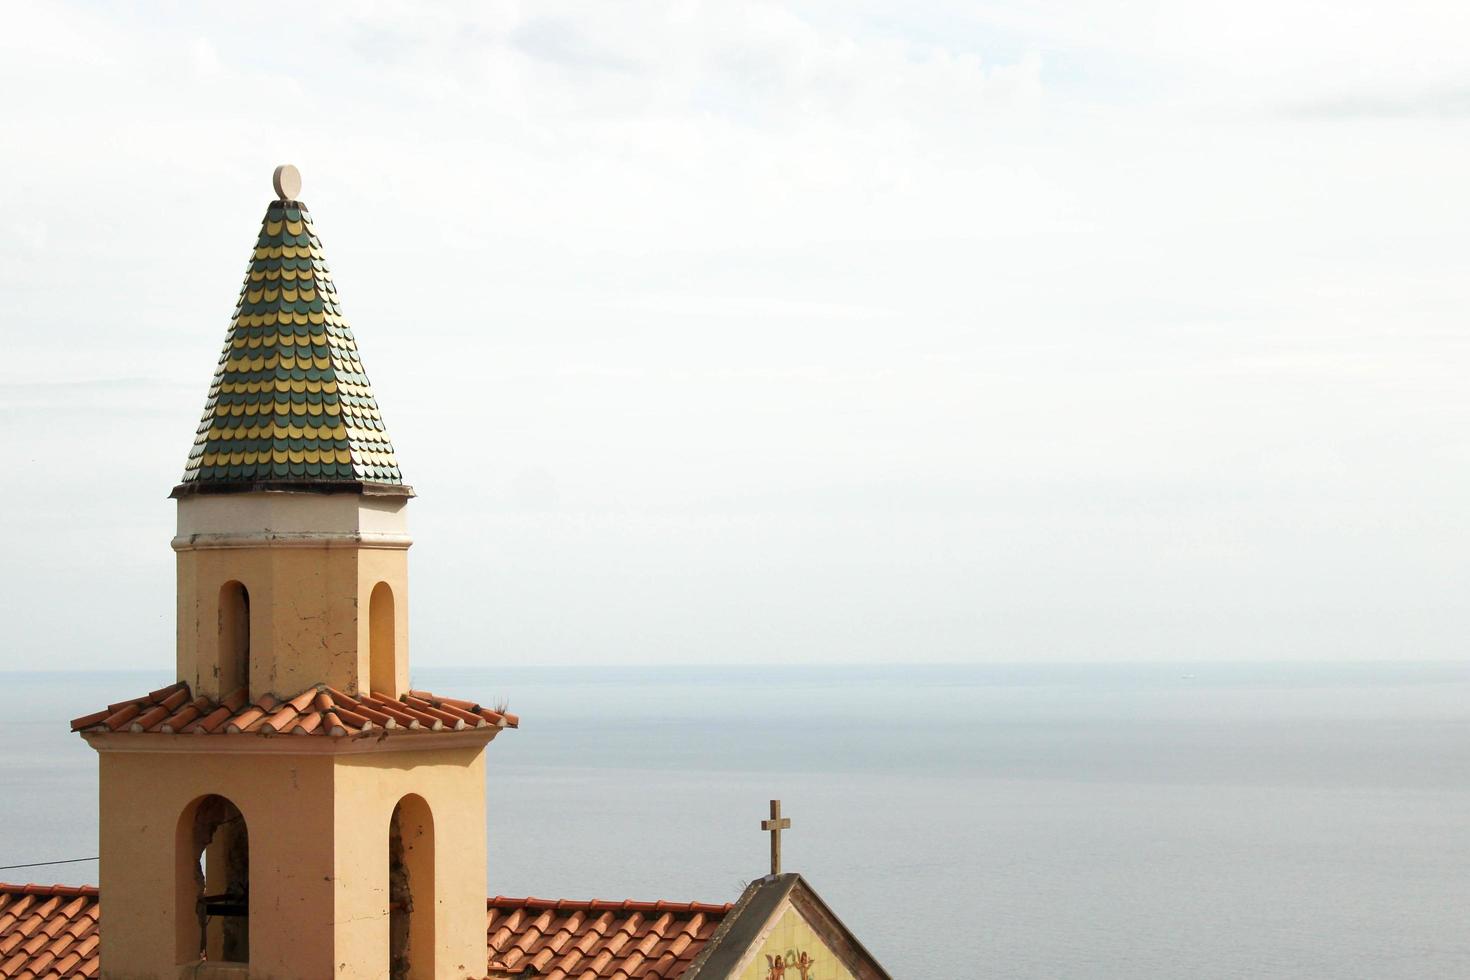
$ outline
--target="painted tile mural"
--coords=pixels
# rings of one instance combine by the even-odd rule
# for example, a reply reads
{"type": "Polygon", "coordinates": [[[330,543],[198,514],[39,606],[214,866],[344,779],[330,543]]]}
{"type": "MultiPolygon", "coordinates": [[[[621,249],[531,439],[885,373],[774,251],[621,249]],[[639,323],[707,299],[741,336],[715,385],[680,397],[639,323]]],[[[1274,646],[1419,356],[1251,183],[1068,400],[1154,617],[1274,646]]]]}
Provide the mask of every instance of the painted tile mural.
{"type": "Polygon", "coordinates": [[[740,974],[740,980],[854,980],[853,976],[824,944],[802,916],[795,909],[788,906],[760,945],[759,951],[740,974]]]}

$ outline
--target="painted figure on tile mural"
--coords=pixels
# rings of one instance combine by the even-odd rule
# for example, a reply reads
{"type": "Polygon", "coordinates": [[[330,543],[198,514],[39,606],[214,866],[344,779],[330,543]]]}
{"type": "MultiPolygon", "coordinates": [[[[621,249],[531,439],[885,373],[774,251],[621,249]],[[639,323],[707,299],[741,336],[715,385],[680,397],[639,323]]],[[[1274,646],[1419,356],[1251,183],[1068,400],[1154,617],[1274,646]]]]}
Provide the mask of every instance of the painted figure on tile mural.
{"type": "Polygon", "coordinates": [[[787,967],[794,968],[798,975],[798,980],[810,980],[810,975],[815,966],[816,961],[805,951],[797,952],[789,949],[784,955],[767,955],[768,967],[768,974],[766,980],[785,980],[787,967]]]}

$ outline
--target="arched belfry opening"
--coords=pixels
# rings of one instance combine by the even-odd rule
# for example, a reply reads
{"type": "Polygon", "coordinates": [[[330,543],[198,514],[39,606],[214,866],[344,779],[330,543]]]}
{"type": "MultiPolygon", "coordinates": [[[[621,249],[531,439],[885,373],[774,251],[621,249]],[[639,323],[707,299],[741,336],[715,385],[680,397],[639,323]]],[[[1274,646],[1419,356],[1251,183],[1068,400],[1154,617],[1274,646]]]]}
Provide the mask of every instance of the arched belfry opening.
{"type": "Polygon", "coordinates": [[[218,691],[222,697],[249,686],[251,641],[250,598],[247,588],[239,581],[229,581],[221,587],[219,597],[218,672],[218,691]]]}
{"type": "Polygon", "coordinates": [[[370,690],[395,698],[398,694],[396,683],[396,618],[392,588],[385,582],[378,582],[372,590],[369,603],[370,690]]]}
{"type": "Polygon", "coordinates": [[[435,930],[434,831],[432,815],[427,802],[415,793],[403,797],[395,807],[391,816],[388,839],[389,925],[389,980],[430,980],[434,975],[435,930]]]}
{"type": "Polygon", "coordinates": [[[179,817],[176,846],[177,921],[178,925],[176,961],[182,964],[199,961],[249,963],[249,841],[245,820],[239,809],[224,796],[209,795],[192,802],[179,817]]]}

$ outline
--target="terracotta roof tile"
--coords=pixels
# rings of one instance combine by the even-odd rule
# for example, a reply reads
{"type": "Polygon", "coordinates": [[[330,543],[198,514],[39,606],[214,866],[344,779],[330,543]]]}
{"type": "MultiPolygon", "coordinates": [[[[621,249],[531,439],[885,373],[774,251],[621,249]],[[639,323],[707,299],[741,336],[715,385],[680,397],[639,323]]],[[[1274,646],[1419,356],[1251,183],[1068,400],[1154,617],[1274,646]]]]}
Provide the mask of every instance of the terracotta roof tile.
{"type": "Polygon", "coordinates": [[[193,697],[187,684],[182,681],[135,699],[110,705],[106,709],[72,720],[72,731],[180,734],[251,734],[265,736],[316,735],[334,737],[456,731],[518,727],[519,717],[459,699],[446,699],[417,689],[396,700],[375,693],[352,695],[325,685],[316,685],[284,701],[267,694],[251,702],[243,688],[218,701],[193,697]]]}
{"type": "MultiPolygon", "coordinates": [[[[608,978],[664,979],[681,977],[733,905],[657,902],[566,901],[496,896],[487,900],[488,980],[500,980],[527,975],[543,980],[604,980],[608,978]]],[[[60,980],[98,975],[100,937],[98,890],[93,887],[0,884],[0,980],[60,980]]]]}
{"type": "Polygon", "coordinates": [[[98,968],[97,889],[90,887],[24,885],[0,885],[0,978],[7,980],[60,980],[67,977],[96,976],[98,968]]]}
{"type": "Polygon", "coordinates": [[[732,906],[695,903],[651,902],[573,901],[498,897],[488,899],[489,980],[531,975],[541,980],[601,980],[605,978],[648,978],[654,980],[680,977],[699,953],[732,906]]]}

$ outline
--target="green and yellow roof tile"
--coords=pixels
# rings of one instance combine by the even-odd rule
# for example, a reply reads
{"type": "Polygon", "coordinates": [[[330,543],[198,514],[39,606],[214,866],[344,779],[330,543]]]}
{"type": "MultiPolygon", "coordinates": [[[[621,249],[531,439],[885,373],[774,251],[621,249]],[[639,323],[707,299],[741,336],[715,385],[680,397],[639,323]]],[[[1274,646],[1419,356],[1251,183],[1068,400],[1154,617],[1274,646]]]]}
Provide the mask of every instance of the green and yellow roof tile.
{"type": "Polygon", "coordinates": [[[178,493],[259,487],[317,485],[322,488],[403,487],[402,476],[351,330],[344,316],[309,212],[299,200],[277,200],[267,210],[178,493]]]}

